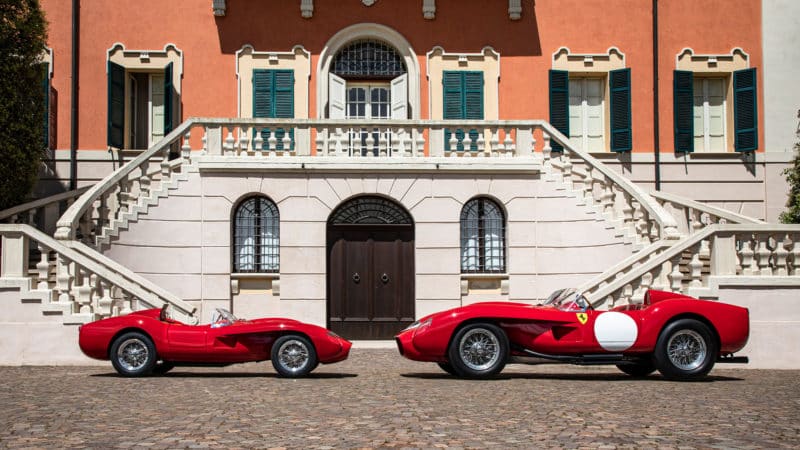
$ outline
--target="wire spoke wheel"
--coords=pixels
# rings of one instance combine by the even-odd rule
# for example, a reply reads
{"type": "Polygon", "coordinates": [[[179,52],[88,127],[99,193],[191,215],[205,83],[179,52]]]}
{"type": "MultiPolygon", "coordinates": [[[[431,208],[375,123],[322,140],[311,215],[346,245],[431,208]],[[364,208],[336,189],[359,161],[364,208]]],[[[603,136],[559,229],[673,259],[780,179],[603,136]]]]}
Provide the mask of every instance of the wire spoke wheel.
{"type": "Polygon", "coordinates": [[[133,338],[125,341],[118,347],[117,356],[120,365],[129,371],[136,371],[144,367],[147,362],[149,354],[149,351],[147,347],[141,340],[133,338]]]}
{"type": "Polygon", "coordinates": [[[271,355],[272,364],[279,376],[293,378],[305,376],[317,367],[318,363],[316,351],[311,341],[302,336],[293,334],[279,337],[272,346],[271,355]]]}
{"type": "Polygon", "coordinates": [[[279,347],[279,363],[291,371],[299,371],[309,362],[309,352],[304,343],[296,340],[289,340],[279,347]]]}
{"type": "Polygon", "coordinates": [[[462,360],[469,368],[478,371],[486,370],[495,364],[500,356],[499,345],[498,338],[492,333],[487,330],[480,328],[476,328],[467,332],[461,339],[459,345],[459,349],[462,360]]]}
{"type": "Polygon", "coordinates": [[[707,351],[705,340],[696,331],[687,329],[688,330],[682,330],[672,335],[667,344],[667,351],[670,361],[678,368],[689,371],[697,368],[702,364],[706,357],[707,351]]]}

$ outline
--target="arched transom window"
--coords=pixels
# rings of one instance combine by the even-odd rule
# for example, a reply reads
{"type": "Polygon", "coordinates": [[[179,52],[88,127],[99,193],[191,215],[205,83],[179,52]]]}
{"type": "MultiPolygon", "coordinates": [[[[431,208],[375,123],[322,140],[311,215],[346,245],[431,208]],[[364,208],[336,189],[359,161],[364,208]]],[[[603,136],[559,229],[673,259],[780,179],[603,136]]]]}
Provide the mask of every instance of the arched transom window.
{"type": "Polygon", "coordinates": [[[493,200],[486,198],[475,198],[466,203],[462,210],[460,222],[461,234],[461,273],[505,273],[505,218],[501,209],[493,200]]]}
{"type": "Polygon", "coordinates": [[[332,214],[329,220],[330,225],[357,225],[362,224],[401,225],[409,225],[413,224],[411,216],[402,207],[391,201],[381,197],[373,196],[364,196],[353,199],[338,207],[332,214]]]}
{"type": "Polygon", "coordinates": [[[354,41],[339,51],[334,58],[331,72],[345,79],[392,79],[407,72],[403,59],[391,45],[375,40],[362,40],[354,41]]]}
{"type": "Polygon", "coordinates": [[[279,237],[280,229],[278,209],[274,203],[265,197],[250,197],[242,202],[237,209],[234,216],[233,231],[233,271],[240,273],[279,273],[279,244],[279,237]]]}

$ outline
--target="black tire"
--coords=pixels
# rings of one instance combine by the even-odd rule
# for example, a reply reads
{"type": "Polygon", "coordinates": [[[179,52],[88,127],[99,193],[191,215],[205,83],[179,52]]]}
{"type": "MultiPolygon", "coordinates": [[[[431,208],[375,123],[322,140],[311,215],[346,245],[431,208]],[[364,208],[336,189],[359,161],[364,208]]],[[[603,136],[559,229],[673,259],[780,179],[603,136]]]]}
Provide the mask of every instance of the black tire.
{"type": "Polygon", "coordinates": [[[456,376],[461,376],[449,362],[440,362],[436,364],[444,371],[451,375],[456,376]]]}
{"type": "Polygon", "coordinates": [[[285,335],[278,338],[273,344],[271,354],[271,358],[272,364],[279,376],[283,377],[292,378],[302,377],[307,375],[318,366],[318,361],[315,349],[312,343],[305,337],[298,335],[285,335]]]}
{"type": "Polygon", "coordinates": [[[637,363],[625,364],[617,364],[616,367],[623,372],[633,377],[645,377],[653,373],[657,369],[652,361],[642,361],[637,363]]]}
{"type": "Polygon", "coordinates": [[[109,353],[109,357],[115,370],[121,375],[125,377],[134,377],[147,376],[152,372],[157,360],[157,354],[156,349],[151,339],[146,335],[140,332],[127,332],[117,338],[112,345],[109,353]]]}
{"type": "Polygon", "coordinates": [[[153,369],[152,373],[156,375],[163,375],[171,370],[176,366],[174,364],[166,361],[161,362],[156,364],[153,369]]]}
{"type": "Polygon", "coordinates": [[[481,379],[493,377],[502,371],[508,359],[509,353],[509,343],[505,332],[500,328],[490,323],[471,323],[457,330],[450,344],[448,351],[448,358],[456,373],[463,377],[481,379]]]}
{"type": "Polygon", "coordinates": [[[718,344],[710,328],[704,323],[694,319],[680,319],[667,325],[661,333],[657,341],[654,356],[654,364],[659,371],[666,379],[685,381],[698,379],[707,375],[714,366],[718,352],[718,344]]]}

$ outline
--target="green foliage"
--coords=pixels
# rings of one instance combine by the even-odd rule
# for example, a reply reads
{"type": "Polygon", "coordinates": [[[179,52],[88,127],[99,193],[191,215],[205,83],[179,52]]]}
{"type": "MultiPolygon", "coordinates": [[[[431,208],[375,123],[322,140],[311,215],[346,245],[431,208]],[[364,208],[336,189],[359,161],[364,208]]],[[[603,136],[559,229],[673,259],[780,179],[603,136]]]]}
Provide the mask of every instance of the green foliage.
{"type": "Polygon", "coordinates": [[[0,210],[25,202],[36,181],[44,146],[44,109],[43,72],[41,57],[45,49],[46,35],[46,22],[38,0],[0,0],[0,210]]]}
{"type": "Polygon", "coordinates": [[[788,224],[800,224],[800,141],[795,146],[795,155],[792,166],[784,170],[783,174],[785,175],[789,186],[789,197],[786,204],[787,208],[780,216],[780,222],[788,224]]]}

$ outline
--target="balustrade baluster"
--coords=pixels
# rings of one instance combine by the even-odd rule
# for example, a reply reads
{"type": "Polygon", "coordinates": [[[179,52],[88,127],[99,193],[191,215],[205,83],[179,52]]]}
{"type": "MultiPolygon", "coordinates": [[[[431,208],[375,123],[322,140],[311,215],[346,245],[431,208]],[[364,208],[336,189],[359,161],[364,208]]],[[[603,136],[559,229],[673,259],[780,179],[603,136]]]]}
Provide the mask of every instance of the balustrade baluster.
{"type": "Polygon", "coordinates": [[[120,308],[119,315],[125,315],[129,314],[134,311],[136,301],[134,297],[129,293],[123,290],[122,295],[122,304],[120,308]]]}
{"type": "Polygon", "coordinates": [[[97,212],[96,231],[97,235],[101,234],[104,224],[109,223],[110,225],[108,202],[106,194],[102,194],[99,198],[99,204],[97,212]]]}
{"type": "Polygon", "coordinates": [[[622,196],[622,202],[621,209],[623,224],[626,234],[631,237],[635,236],[636,232],[634,217],[633,199],[632,195],[628,192],[626,190],[620,189],[622,196]]]}
{"type": "Polygon", "coordinates": [[[143,160],[140,166],[140,171],[141,175],[138,180],[139,184],[139,190],[140,192],[139,199],[145,199],[149,196],[151,184],[151,180],[148,174],[149,164],[149,160],[143,160]]]}
{"type": "Polygon", "coordinates": [[[668,276],[670,281],[670,288],[672,292],[678,293],[682,292],[682,281],[684,276],[680,269],[681,254],[677,254],[677,255],[670,259],[671,267],[672,269],[668,276]]]}
{"type": "Polygon", "coordinates": [[[56,254],[56,290],[58,294],[57,301],[62,304],[67,304],[71,303],[70,293],[71,293],[73,277],[73,271],[70,267],[72,263],[60,254],[56,254]]]}
{"type": "Polygon", "coordinates": [[[187,128],[187,130],[183,137],[183,144],[181,148],[181,157],[184,163],[189,163],[191,155],[191,140],[190,142],[191,134],[191,130],[187,128]]]}
{"type": "Polygon", "coordinates": [[[208,153],[208,129],[207,126],[204,130],[203,136],[201,138],[201,143],[202,147],[201,150],[201,154],[204,155],[208,153]]]}
{"type": "Polygon", "coordinates": [[[248,154],[249,146],[249,138],[247,132],[247,127],[241,126],[238,131],[239,131],[238,150],[238,154],[243,156],[248,154]]]}
{"type": "Polygon", "coordinates": [[[574,187],[573,182],[573,171],[572,173],[573,165],[570,157],[565,151],[560,158],[563,160],[562,171],[562,175],[563,181],[569,191],[572,191],[574,187]]]}
{"type": "Polygon", "coordinates": [[[542,162],[544,173],[552,173],[551,160],[551,156],[552,150],[550,140],[550,135],[545,131],[543,131],[543,147],[542,152],[543,164],[542,162]]]}
{"type": "Polygon", "coordinates": [[[456,132],[454,129],[450,134],[450,138],[448,142],[449,146],[449,156],[456,156],[457,151],[457,147],[458,141],[456,137],[456,132]]]}
{"type": "Polygon", "coordinates": [[[501,144],[499,139],[500,129],[498,128],[496,129],[490,129],[490,156],[494,157],[498,157],[502,151],[501,144]]]}
{"type": "Polygon", "coordinates": [[[350,149],[349,143],[349,139],[351,132],[351,130],[337,129],[338,147],[342,156],[350,156],[352,153],[355,157],[355,149],[350,149]]]}
{"type": "Polygon", "coordinates": [[[778,276],[787,276],[789,272],[788,260],[789,252],[786,247],[790,244],[788,233],[783,235],[783,239],[779,241],[776,238],[776,247],[774,252],[775,268],[774,274],[778,276]]]}
{"type": "Polygon", "coordinates": [[[424,157],[425,138],[424,133],[425,132],[421,129],[416,130],[415,152],[415,156],[420,157],[424,157]]]}
{"type": "Polygon", "coordinates": [[[475,140],[475,144],[478,156],[480,157],[484,157],[487,155],[486,148],[486,144],[484,134],[483,132],[479,132],[478,135],[477,139],[475,140]]]}
{"type": "Polygon", "coordinates": [[[742,236],[741,249],[739,253],[741,259],[742,275],[755,275],[757,270],[758,270],[754,263],[754,253],[751,248],[751,236],[747,234],[742,236]]]}
{"type": "Polygon", "coordinates": [[[585,175],[583,181],[583,189],[584,201],[586,205],[590,207],[594,205],[593,180],[593,168],[591,164],[587,161],[585,161],[585,175]]]}
{"type": "Polygon", "coordinates": [[[505,156],[513,156],[515,152],[516,147],[512,138],[512,132],[511,128],[505,128],[504,131],[505,138],[503,143],[505,151],[505,156]]]}
{"type": "Polygon", "coordinates": [[[800,239],[800,235],[796,234],[791,234],[789,237],[791,250],[789,250],[789,255],[787,261],[788,266],[789,264],[789,275],[794,276],[800,276],[800,244],[798,244],[798,240],[800,239]]]}
{"type": "Polygon", "coordinates": [[[327,130],[324,130],[320,128],[315,128],[315,138],[314,142],[315,146],[315,154],[318,156],[335,156],[335,154],[330,154],[330,153],[326,145],[327,130]]]}
{"type": "Polygon", "coordinates": [[[227,127],[228,132],[224,142],[224,155],[228,155],[234,151],[235,139],[233,135],[233,127],[227,127]]]}
{"type": "Polygon", "coordinates": [[[276,156],[277,146],[277,139],[275,130],[272,130],[267,140],[268,144],[269,157],[270,156],[276,156]]]}
{"type": "Polygon", "coordinates": [[[50,249],[42,244],[38,242],[38,248],[41,254],[40,261],[36,265],[38,284],[37,282],[36,290],[48,290],[49,286],[48,282],[50,269],[51,266],[49,261],[50,249]]]}
{"type": "Polygon", "coordinates": [[[113,300],[111,297],[111,284],[104,280],[99,280],[98,285],[98,294],[99,298],[97,302],[98,308],[96,312],[102,316],[107,317],[112,316],[112,310],[113,300]]]}
{"type": "Polygon", "coordinates": [[[601,203],[603,210],[603,214],[607,220],[614,220],[614,212],[613,208],[614,204],[614,193],[612,188],[613,182],[607,177],[603,176],[601,180],[602,186],[601,203]]]}
{"type": "Polygon", "coordinates": [[[667,261],[655,267],[654,271],[652,287],[656,290],[666,290],[669,286],[669,280],[668,275],[671,271],[671,263],[667,261]]]}
{"type": "Polygon", "coordinates": [[[699,243],[693,246],[689,249],[692,255],[691,259],[688,265],[690,273],[690,278],[689,287],[702,287],[702,280],[701,282],[703,264],[700,259],[701,244],[699,243]]]}
{"type": "Polygon", "coordinates": [[[632,303],[642,304],[644,301],[644,297],[646,293],[650,288],[653,282],[653,274],[650,272],[646,272],[648,273],[643,274],[639,281],[639,286],[636,290],[632,298],[632,303]]]}
{"type": "Polygon", "coordinates": [[[76,288],[77,312],[81,314],[92,314],[92,288],[90,282],[90,275],[84,268],[75,266],[78,275],[76,278],[76,288]]]}
{"type": "Polygon", "coordinates": [[[756,234],[756,238],[758,241],[758,248],[756,253],[758,261],[758,275],[765,276],[772,276],[772,269],[770,266],[771,249],[769,248],[768,243],[770,236],[768,235],[762,235],[756,234]]]}
{"type": "Polygon", "coordinates": [[[286,130],[282,139],[283,155],[287,156],[291,155],[292,151],[292,140],[290,134],[290,130],[286,130]]]}
{"type": "Polygon", "coordinates": [[[472,146],[472,140],[469,134],[469,132],[465,132],[464,137],[462,141],[463,149],[464,149],[463,154],[462,156],[467,157],[471,157],[472,155],[471,144],[472,146]]]}

